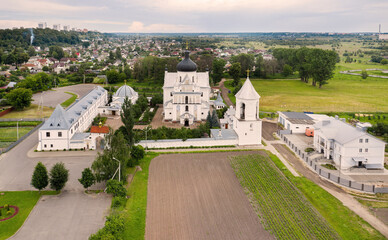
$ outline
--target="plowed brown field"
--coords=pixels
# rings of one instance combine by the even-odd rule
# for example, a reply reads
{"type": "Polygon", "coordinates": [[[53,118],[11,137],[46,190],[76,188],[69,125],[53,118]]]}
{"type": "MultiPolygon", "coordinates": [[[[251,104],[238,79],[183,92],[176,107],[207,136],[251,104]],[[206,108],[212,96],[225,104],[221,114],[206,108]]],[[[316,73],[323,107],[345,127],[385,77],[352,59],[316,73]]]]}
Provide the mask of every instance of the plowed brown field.
{"type": "Polygon", "coordinates": [[[151,240],[175,240],[198,239],[231,240],[241,239],[245,240],[254,239],[274,239],[271,235],[264,229],[239,183],[229,163],[228,156],[247,154],[252,154],[252,152],[219,152],[215,153],[177,154],[161,155],[152,160],[149,171],[148,194],[145,240],[151,240]]]}

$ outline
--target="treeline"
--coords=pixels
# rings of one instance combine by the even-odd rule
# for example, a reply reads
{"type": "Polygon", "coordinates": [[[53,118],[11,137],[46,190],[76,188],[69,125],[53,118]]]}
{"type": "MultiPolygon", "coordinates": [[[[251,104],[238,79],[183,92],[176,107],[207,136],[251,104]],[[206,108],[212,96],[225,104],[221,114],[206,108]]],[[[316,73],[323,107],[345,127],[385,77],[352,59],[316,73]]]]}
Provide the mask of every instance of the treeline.
{"type": "Polygon", "coordinates": [[[31,40],[32,32],[34,35],[32,45],[35,46],[45,47],[53,45],[61,45],[59,46],[68,45],[80,44],[80,37],[81,33],[76,32],[72,31],[59,31],[51,29],[46,28],[47,29],[4,29],[0,30],[0,48],[9,51],[13,50],[16,47],[27,49],[31,44],[31,40]]]}
{"type": "Polygon", "coordinates": [[[327,81],[333,76],[333,72],[335,68],[335,64],[340,61],[338,54],[334,51],[330,50],[314,49],[304,47],[297,49],[292,49],[278,48],[273,50],[273,55],[278,61],[280,66],[290,66],[294,71],[298,71],[301,81],[308,83],[310,78],[312,81],[312,85],[315,86],[318,84],[320,88],[323,84],[327,84],[327,81]]]}

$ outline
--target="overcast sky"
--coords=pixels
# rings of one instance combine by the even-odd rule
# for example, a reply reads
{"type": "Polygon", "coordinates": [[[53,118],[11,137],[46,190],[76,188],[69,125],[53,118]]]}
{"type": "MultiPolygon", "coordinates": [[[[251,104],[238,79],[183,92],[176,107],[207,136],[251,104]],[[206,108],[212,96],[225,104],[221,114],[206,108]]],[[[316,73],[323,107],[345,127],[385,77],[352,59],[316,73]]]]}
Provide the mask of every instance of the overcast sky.
{"type": "Polygon", "coordinates": [[[51,28],[53,24],[70,25],[70,27],[85,28],[102,32],[134,32],[149,33],[161,32],[165,33],[180,32],[313,32],[378,32],[378,24],[382,23],[382,31],[388,32],[388,0],[60,0],[0,0],[0,28],[25,27],[37,27],[38,22],[46,22],[51,28]]]}

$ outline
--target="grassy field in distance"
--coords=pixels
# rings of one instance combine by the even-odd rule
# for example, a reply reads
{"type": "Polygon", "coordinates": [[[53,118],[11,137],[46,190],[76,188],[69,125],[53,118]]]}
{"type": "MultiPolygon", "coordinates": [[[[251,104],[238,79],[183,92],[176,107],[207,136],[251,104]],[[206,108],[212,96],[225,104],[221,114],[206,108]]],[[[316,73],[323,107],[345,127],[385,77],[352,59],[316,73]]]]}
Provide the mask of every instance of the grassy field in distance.
{"type": "MultiPolygon", "coordinates": [[[[320,89],[309,84],[304,83],[299,80],[286,80],[250,79],[253,85],[261,97],[260,102],[260,111],[301,111],[324,112],[388,112],[388,80],[386,79],[369,77],[365,80],[358,76],[348,75],[338,73],[341,71],[353,69],[379,68],[384,69],[388,69],[388,67],[380,64],[346,63],[338,63],[333,78],[329,80],[327,85],[325,85],[320,89]]],[[[232,91],[231,81],[227,81],[225,86],[232,91]]],[[[232,101],[235,102],[233,94],[229,94],[232,101]]]]}

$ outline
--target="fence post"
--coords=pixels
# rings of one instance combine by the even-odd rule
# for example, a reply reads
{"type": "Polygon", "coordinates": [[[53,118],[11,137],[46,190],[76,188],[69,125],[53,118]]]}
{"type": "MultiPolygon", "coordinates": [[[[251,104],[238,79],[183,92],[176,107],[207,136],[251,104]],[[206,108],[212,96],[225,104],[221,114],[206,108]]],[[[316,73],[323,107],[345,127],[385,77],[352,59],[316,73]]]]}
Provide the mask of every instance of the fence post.
{"type": "Polygon", "coordinates": [[[321,175],[321,169],[319,169],[319,175],[321,175]]]}
{"type": "Polygon", "coordinates": [[[314,169],[316,172],[317,168],[317,165],[315,165],[314,169]]]}
{"type": "Polygon", "coordinates": [[[372,185],[372,190],[375,194],[375,185],[372,185]]]}
{"type": "Polygon", "coordinates": [[[329,171],[328,175],[328,179],[330,179],[330,175],[331,175],[329,171]]]}
{"type": "Polygon", "coordinates": [[[340,178],[339,176],[337,182],[340,183],[340,178]]]}
{"type": "Polygon", "coordinates": [[[349,181],[349,187],[351,187],[351,181],[349,181]]]}
{"type": "Polygon", "coordinates": [[[364,184],[361,184],[361,190],[364,191],[364,184]]]}

